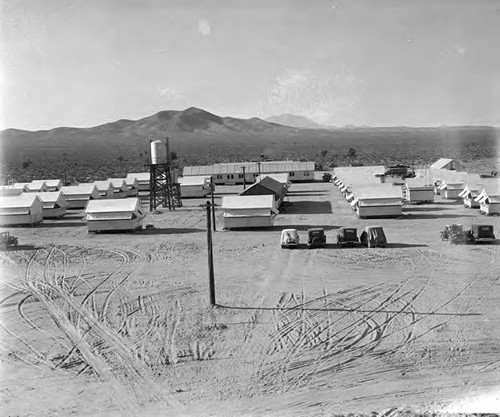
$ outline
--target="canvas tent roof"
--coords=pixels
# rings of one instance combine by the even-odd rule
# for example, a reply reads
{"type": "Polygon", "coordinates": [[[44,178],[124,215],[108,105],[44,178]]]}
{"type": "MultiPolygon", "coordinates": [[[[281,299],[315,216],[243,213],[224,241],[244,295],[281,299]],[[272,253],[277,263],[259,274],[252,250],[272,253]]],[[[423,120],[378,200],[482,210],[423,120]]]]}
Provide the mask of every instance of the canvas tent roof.
{"type": "Polygon", "coordinates": [[[45,181],[43,181],[35,180],[30,183],[26,184],[26,189],[29,191],[38,191],[46,189],[47,186],[45,181]]]}
{"type": "Polygon", "coordinates": [[[41,205],[41,202],[35,193],[25,193],[19,196],[5,197],[0,197],[0,209],[19,208],[25,208],[30,209],[37,199],[41,205]]]}
{"type": "MultiPolygon", "coordinates": [[[[49,179],[47,180],[40,180],[44,182],[45,182],[46,186],[49,187],[59,187],[63,186],[63,184],[62,180],[58,179],[49,179]]],[[[34,180],[33,182],[35,182],[34,180]]]]}
{"type": "Polygon", "coordinates": [[[112,189],[112,185],[110,180],[102,180],[100,181],[95,181],[94,184],[98,190],[102,191],[103,190],[107,190],[111,187],[112,189]]]}
{"type": "Polygon", "coordinates": [[[402,198],[402,192],[401,187],[385,184],[373,184],[369,185],[358,186],[352,190],[358,200],[367,199],[373,199],[396,198],[402,198]]]}
{"type": "Polygon", "coordinates": [[[424,178],[406,178],[405,182],[408,188],[412,188],[413,187],[418,188],[422,188],[426,187],[433,188],[434,186],[432,183],[424,178]]]}
{"type": "Polygon", "coordinates": [[[187,177],[180,177],[179,176],[178,181],[181,186],[200,186],[207,185],[207,184],[210,180],[210,176],[189,176],[187,177]]]}
{"type": "Polygon", "coordinates": [[[127,179],[131,179],[135,178],[138,182],[148,182],[149,184],[150,178],[150,173],[148,172],[144,172],[140,173],[131,173],[127,174],[127,179]]]}
{"type": "Polygon", "coordinates": [[[222,200],[222,209],[268,209],[276,213],[278,213],[275,207],[274,195],[253,195],[251,196],[224,196],[222,200]]]}
{"type": "Polygon", "coordinates": [[[433,169],[441,169],[445,166],[451,162],[453,162],[453,159],[445,158],[440,158],[439,160],[430,165],[430,168],[433,169]]]}
{"type": "MultiPolygon", "coordinates": [[[[183,168],[183,176],[202,175],[233,174],[243,173],[243,168],[244,166],[247,173],[259,173],[259,162],[242,162],[240,163],[227,163],[204,166],[187,166],[183,168]]],[[[281,172],[314,171],[314,162],[284,161],[262,161],[260,164],[260,173],[275,172],[281,172]]]]}
{"type": "Polygon", "coordinates": [[[127,186],[124,178],[111,178],[107,179],[109,180],[113,188],[127,189],[127,186]]]}
{"type": "Polygon", "coordinates": [[[89,201],[85,210],[86,213],[97,213],[120,212],[133,212],[137,210],[139,206],[139,198],[128,198],[126,199],[121,199],[99,200],[91,200],[89,201]]]}
{"type": "Polygon", "coordinates": [[[74,186],[67,186],[61,187],[61,191],[66,195],[68,196],[75,195],[81,195],[85,194],[94,195],[98,195],[98,191],[95,185],[96,184],[91,184],[85,183],[87,184],[82,184],[74,186]]]}
{"type": "Polygon", "coordinates": [[[7,196],[21,195],[24,191],[24,189],[22,188],[15,187],[12,185],[2,185],[0,188],[0,195],[7,196]]]}

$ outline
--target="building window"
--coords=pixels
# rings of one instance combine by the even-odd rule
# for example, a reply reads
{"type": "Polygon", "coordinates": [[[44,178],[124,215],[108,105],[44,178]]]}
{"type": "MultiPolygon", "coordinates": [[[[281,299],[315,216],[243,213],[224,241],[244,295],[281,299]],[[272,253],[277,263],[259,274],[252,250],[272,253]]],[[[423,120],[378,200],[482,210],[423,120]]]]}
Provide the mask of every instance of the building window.
{"type": "Polygon", "coordinates": [[[227,178],[230,179],[234,179],[234,175],[232,174],[227,174],[227,178]]]}
{"type": "Polygon", "coordinates": [[[258,174],[257,173],[253,173],[253,177],[256,178],[258,174]]]}
{"type": "Polygon", "coordinates": [[[295,176],[295,173],[294,172],[290,172],[289,174],[291,177],[295,176]]]}
{"type": "Polygon", "coordinates": [[[309,176],[309,172],[305,171],[307,172],[304,172],[304,176],[309,176]]]}
{"type": "Polygon", "coordinates": [[[216,179],[222,180],[222,175],[221,174],[217,174],[216,177],[216,179]]]}
{"type": "Polygon", "coordinates": [[[243,174],[238,174],[238,178],[241,178],[239,179],[243,178],[243,174]]]}

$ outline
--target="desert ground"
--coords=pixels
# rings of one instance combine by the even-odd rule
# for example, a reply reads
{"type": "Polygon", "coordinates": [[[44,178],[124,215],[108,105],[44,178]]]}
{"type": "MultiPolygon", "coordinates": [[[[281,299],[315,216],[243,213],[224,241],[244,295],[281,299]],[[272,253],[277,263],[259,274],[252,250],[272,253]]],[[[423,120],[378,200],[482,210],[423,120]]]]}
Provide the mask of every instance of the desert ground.
{"type": "MultiPolygon", "coordinates": [[[[208,291],[206,213],[200,206],[205,199],[184,200],[184,207],[147,215],[145,222],[155,227],[132,234],[88,234],[80,212],[33,227],[9,228],[22,246],[1,253],[1,413],[6,416],[120,416],[124,415],[233,416],[317,416],[337,414],[392,415],[427,413],[500,412],[500,244],[453,245],[441,240],[439,232],[449,223],[494,224],[496,234],[500,234],[500,218],[480,216],[479,212],[437,197],[433,205],[406,206],[400,219],[358,219],[334,184],[318,182],[292,185],[283,210],[276,218],[273,229],[223,231],[220,216],[213,237],[217,308],[210,308],[208,291]],[[356,226],[359,232],[366,225],[383,225],[389,243],[387,248],[339,248],[335,243],[339,226],[356,226]],[[299,249],[285,250],[279,246],[280,230],[287,227],[297,227],[303,243],[299,249]],[[306,249],[306,230],[311,227],[325,227],[328,247],[320,249],[306,249]]],[[[243,186],[217,187],[216,204],[222,196],[240,192],[243,186]]]]}

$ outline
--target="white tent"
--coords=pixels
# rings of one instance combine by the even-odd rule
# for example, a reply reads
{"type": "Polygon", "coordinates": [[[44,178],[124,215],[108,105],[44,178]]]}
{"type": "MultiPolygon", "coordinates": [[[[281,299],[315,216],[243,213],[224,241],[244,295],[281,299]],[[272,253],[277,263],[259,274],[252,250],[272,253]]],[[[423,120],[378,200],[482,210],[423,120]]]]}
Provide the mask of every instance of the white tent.
{"type": "Polygon", "coordinates": [[[13,225],[35,225],[43,220],[42,207],[42,203],[35,193],[25,193],[19,196],[0,197],[0,223],[2,226],[13,225]]]}
{"type": "Polygon", "coordinates": [[[27,183],[25,187],[26,192],[44,192],[48,191],[48,188],[45,181],[32,181],[31,183],[27,183]]]}
{"type": "Polygon", "coordinates": [[[142,224],[145,214],[142,210],[139,199],[135,197],[134,198],[107,200],[93,200],[89,202],[85,210],[87,223],[89,232],[108,231],[132,231],[142,229],[142,224]]]}
{"type": "Polygon", "coordinates": [[[388,184],[372,184],[368,185],[359,185],[352,189],[357,201],[354,206],[356,210],[358,217],[362,218],[377,217],[397,217],[402,215],[402,190],[400,186],[395,186],[388,184]]]}
{"type": "Polygon", "coordinates": [[[0,188],[0,195],[3,196],[20,196],[24,191],[24,187],[22,188],[18,187],[14,187],[14,185],[2,185],[0,188]]]}
{"type": "Polygon", "coordinates": [[[480,193],[474,200],[480,204],[480,212],[487,215],[500,214],[500,179],[497,179],[497,181],[493,181],[483,185],[480,193]]]}
{"type": "Polygon", "coordinates": [[[87,205],[88,201],[97,199],[101,198],[95,184],[81,184],[76,186],[65,186],[61,187],[61,190],[65,196],[69,209],[82,209],[87,205]]]}
{"type": "Polygon", "coordinates": [[[44,183],[45,181],[46,187],[46,191],[48,192],[59,191],[62,186],[64,185],[61,179],[49,179],[47,180],[43,180],[44,183]]]}
{"type": "Polygon", "coordinates": [[[137,187],[139,191],[149,191],[150,187],[150,173],[148,172],[143,172],[139,173],[129,173],[126,178],[131,180],[134,179],[137,183],[137,187]]]}
{"type": "Polygon", "coordinates": [[[207,196],[210,192],[210,176],[189,176],[187,177],[179,177],[178,180],[180,186],[181,196],[182,198],[191,197],[203,197],[207,196]]]}
{"type": "Polygon", "coordinates": [[[96,181],[93,183],[96,187],[99,193],[100,197],[100,198],[111,199],[113,198],[114,194],[114,190],[110,180],[104,180],[100,181],[96,181]]]}
{"type": "Polygon", "coordinates": [[[42,203],[42,210],[43,218],[59,218],[63,217],[66,213],[66,208],[69,206],[64,195],[61,191],[55,191],[53,192],[45,192],[35,193],[42,203]]]}
{"type": "Polygon", "coordinates": [[[110,181],[113,188],[113,198],[123,198],[127,197],[128,193],[128,188],[124,178],[109,178],[108,180],[110,181]]]}
{"type": "Polygon", "coordinates": [[[273,225],[274,218],[278,211],[275,206],[275,200],[273,195],[252,195],[250,196],[225,196],[222,200],[222,208],[224,224],[224,229],[239,228],[247,228],[270,227],[273,225]]]}
{"type": "Polygon", "coordinates": [[[404,197],[407,202],[411,204],[432,203],[434,202],[434,185],[430,183],[423,178],[407,178],[405,181],[405,188],[404,197]]]}
{"type": "Polygon", "coordinates": [[[127,197],[136,197],[138,194],[139,189],[139,185],[137,179],[134,177],[130,177],[128,176],[124,179],[127,187],[127,197]]]}

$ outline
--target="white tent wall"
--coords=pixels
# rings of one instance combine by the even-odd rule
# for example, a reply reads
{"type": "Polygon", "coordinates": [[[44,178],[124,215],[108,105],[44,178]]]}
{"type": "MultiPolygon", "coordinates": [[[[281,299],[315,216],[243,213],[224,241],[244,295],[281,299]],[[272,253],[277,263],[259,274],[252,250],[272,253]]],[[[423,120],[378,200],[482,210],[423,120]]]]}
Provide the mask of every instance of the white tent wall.
{"type": "Polygon", "coordinates": [[[24,189],[22,188],[15,187],[12,185],[5,185],[0,187],[0,196],[19,196],[24,193],[24,189]]]}
{"type": "Polygon", "coordinates": [[[275,214],[279,213],[275,206],[274,195],[259,195],[257,196],[231,196],[223,197],[221,208],[223,213],[224,228],[228,229],[235,228],[252,228],[269,227],[273,225],[275,214]]]}
{"type": "Polygon", "coordinates": [[[42,180],[46,185],[46,191],[49,192],[59,191],[62,186],[64,185],[61,179],[49,179],[47,180],[42,180]]]}
{"type": "Polygon", "coordinates": [[[36,195],[32,193],[26,193],[19,196],[9,197],[0,197],[0,225],[4,226],[17,225],[30,225],[32,226],[39,223],[43,220],[42,203],[36,195]]]}
{"type": "Polygon", "coordinates": [[[434,188],[430,186],[428,187],[412,187],[407,185],[406,192],[406,199],[410,204],[433,203],[434,201],[434,188]]]}
{"type": "Polygon", "coordinates": [[[68,204],[68,209],[84,209],[89,201],[100,199],[100,196],[98,191],[94,184],[82,184],[75,186],[69,186],[61,187],[61,190],[65,196],[66,200],[68,204]]]}
{"type": "Polygon", "coordinates": [[[41,200],[42,204],[42,213],[44,219],[55,218],[61,218],[65,215],[68,204],[63,193],[59,191],[50,192],[36,193],[37,197],[41,200]]]}
{"type": "Polygon", "coordinates": [[[96,187],[99,193],[100,198],[109,199],[113,198],[114,194],[113,190],[113,186],[111,184],[110,180],[105,180],[103,181],[96,181],[93,183],[96,187]]]}
{"type": "Polygon", "coordinates": [[[500,195],[496,200],[492,198],[490,198],[481,203],[479,208],[481,213],[485,214],[486,215],[500,215],[500,195]]]}
{"type": "Polygon", "coordinates": [[[138,191],[149,191],[150,189],[150,173],[148,172],[142,172],[140,173],[129,173],[126,178],[129,180],[135,179],[137,186],[138,191]]]}
{"type": "Polygon", "coordinates": [[[111,200],[90,200],[85,210],[88,232],[113,231],[133,231],[142,229],[142,223],[145,215],[141,208],[139,199],[135,197],[131,198],[111,200]]]}
{"type": "Polygon", "coordinates": [[[359,201],[356,208],[356,211],[359,218],[369,218],[392,217],[398,217],[402,215],[402,204],[367,204],[361,201],[359,201]]]}
{"type": "Polygon", "coordinates": [[[113,188],[113,197],[111,198],[117,199],[126,198],[128,194],[128,188],[124,178],[109,178],[108,180],[110,181],[113,188]]]}
{"type": "Polygon", "coordinates": [[[182,198],[201,198],[207,196],[210,192],[210,176],[192,176],[188,177],[179,177],[178,181],[180,185],[181,195],[182,198]]]}

